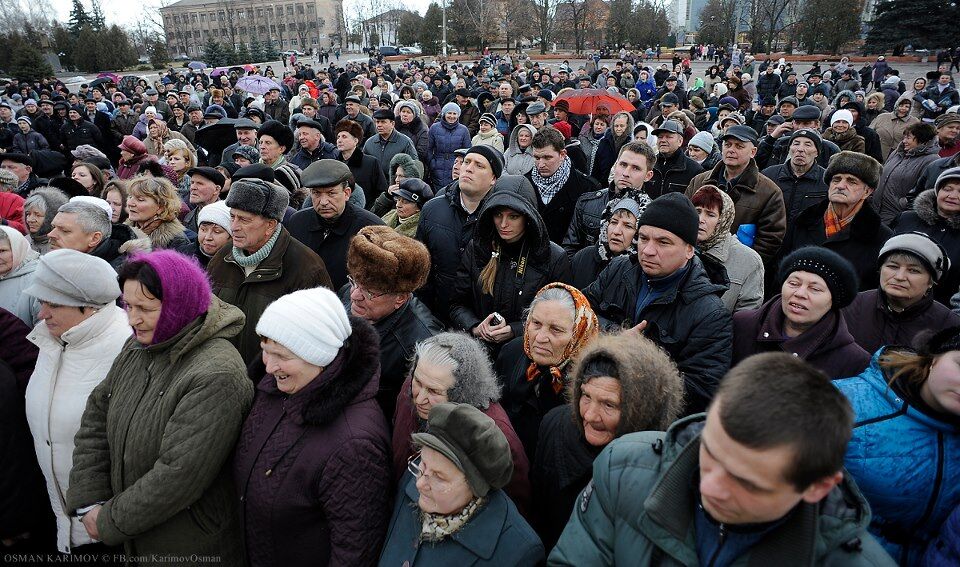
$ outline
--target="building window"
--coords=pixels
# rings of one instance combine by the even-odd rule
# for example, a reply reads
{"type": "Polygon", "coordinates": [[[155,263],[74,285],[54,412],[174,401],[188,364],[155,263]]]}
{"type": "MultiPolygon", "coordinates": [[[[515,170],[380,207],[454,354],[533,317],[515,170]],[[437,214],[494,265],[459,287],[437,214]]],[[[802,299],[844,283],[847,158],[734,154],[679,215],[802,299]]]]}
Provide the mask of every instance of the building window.
{"type": "Polygon", "coordinates": [[[286,8],[286,12],[288,16],[293,16],[294,14],[294,8],[292,5],[288,5],[286,8]]]}

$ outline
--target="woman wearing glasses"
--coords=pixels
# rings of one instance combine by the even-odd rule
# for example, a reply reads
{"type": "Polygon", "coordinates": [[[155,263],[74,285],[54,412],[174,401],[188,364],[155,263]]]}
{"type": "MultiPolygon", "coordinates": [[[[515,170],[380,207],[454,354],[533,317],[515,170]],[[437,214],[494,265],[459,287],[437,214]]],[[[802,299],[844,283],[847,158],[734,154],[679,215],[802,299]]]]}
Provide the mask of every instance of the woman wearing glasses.
{"type": "Polygon", "coordinates": [[[408,473],[404,475],[396,500],[386,543],[380,558],[380,566],[487,565],[533,566],[544,562],[544,547],[537,536],[502,490],[511,478],[513,466],[508,441],[495,422],[477,408],[467,404],[441,403],[432,407],[429,414],[427,432],[413,434],[412,438],[419,451],[410,461],[408,473]]]}
{"type": "Polygon", "coordinates": [[[252,409],[244,424],[236,450],[233,470],[240,503],[247,555],[251,567],[314,565],[373,565],[387,528],[392,480],[390,468],[390,441],[387,423],[375,399],[379,382],[379,352],[377,332],[364,320],[349,316],[333,291],[320,287],[287,294],[268,306],[255,327],[263,350],[261,360],[250,365],[250,375],[259,381],[252,409]]]}

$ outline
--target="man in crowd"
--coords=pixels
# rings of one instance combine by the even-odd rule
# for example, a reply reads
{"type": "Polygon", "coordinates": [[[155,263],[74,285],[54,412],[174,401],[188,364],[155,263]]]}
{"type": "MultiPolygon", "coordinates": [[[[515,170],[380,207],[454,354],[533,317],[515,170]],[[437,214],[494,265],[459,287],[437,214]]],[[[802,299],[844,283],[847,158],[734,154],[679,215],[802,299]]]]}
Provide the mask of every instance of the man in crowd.
{"type": "Polygon", "coordinates": [[[192,168],[186,172],[190,177],[189,203],[192,208],[183,219],[184,226],[195,233],[199,232],[198,217],[200,210],[205,206],[219,201],[221,192],[226,181],[225,177],[215,168],[202,166],[192,168]]]}
{"type": "Polygon", "coordinates": [[[237,147],[242,146],[257,148],[257,132],[260,126],[255,122],[247,118],[242,118],[235,121],[234,128],[237,141],[223,150],[221,159],[216,165],[221,165],[233,163],[233,154],[237,147]]]}
{"type": "Polygon", "coordinates": [[[363,146],[363,153],[377,158],[385,177],[390,179],[389,165],[393,157],[399,153],[404,153],[416,160],[420,157],[413,143],[408,136],[395,130],[395,123],[396,117],[391,109],[385,108],[376,111],[373,116],[377,135],[367,139],[363,146]]]}
{"type": "Polygon", "coordinates": [[[335,115],[338,123],[343,117],[356,122],[362,127],[364,140],[371,138],[376,134],[375,126],[373,120],[368,116],[360,111],[360,107],[362,102],[357,95],[350,95],[344,98],[342,109],[338,107],[335,115]]]}
{"type": "Polygon", "coordinates": [[[299,144],[299,149],[296,153],[289,157],[288,161],[302,170],[306,169],[311,163],[324,159],[336,159],[336,148],[333,144],[326,142],[322,133],[323,126],[313,119],[301,118],[297,123],[296,133],[299,144]]]}
{"type": "Polygon", "coordinates": [[[543,128],[549,118],[546,106],[541,102],[537,101],[528,105],[526,109],[526,113],[531,124],[538,131],[543,128]]]}
{"type": "Polygon", "coordinates": [[[684,141],[683,128],[676,120],[665,120],[660,126],[653,130],[653,135],[657,136],[657,146],[658,152],[654,166],[652,178],[644,184],[644,189],[650,198],[656,198],[664,194],[672,192],[684,192],[692,178],[702,172],[703,168],[696,162],[687,156],[681,149],[684,141]]]}
{"type": "MultiPolygon", "coordinates": [[[[820,132],[821,111],[814,105],[801,105],[792,113],[792,121],[788,121],[777,127],[760,141],[755,159],[759,167],[763,168],[773,165],[784,163],[789,157],[790,134],[795,129],[808,129],[820,132]]],[[[840,151],[839,147],[831,141],[822,139],[821,150],[818,160],[818,164],[825,168],[829,163],[830,157],[840,151]]]]}
{"type": "Polygon", "coordinates": [[[185,106],[188,122],[181,127],[180,132],[191,143],[195,145],[196,131],[204,125],[203,111],[197,106],[192,104],[185,106]]]}
{"type": "Polygon", "coordinates": [[[823,141],[817,131],[805,128],[796,130],[791,135],[789,148],[790,156],[785,164],[773,165],[762,171],[763,175],[772,180],[780,189],[783,195],[786,214],[786,233],[790,231],[796,218],[802,210],[827,198],[828,187],[824,181],[825,169],[817,163],[823,141]]]}
{"type": "Polygon", "coordinates": [[[455,95],[457,104],[460,108],[460,116],[458,120],[460,123],[467,127],[471,138],[479,132],[479,125],[480,111],[471,101],[470,96],[470,92],[464,88],[456,90],[455,95]]]}
{"type": "Polygon", "coordinates": [[[550,240],[556,243],[561,244],[569,226],[577,201],[582,194],[596,190],[597,186],[595,182],[572,167],[571,160],[566,151],[564,135],[554,127],[545,127],[537,130],[531,143],[535,162],[535,166],[527,176],[535,190],[537,207],[545,222],[550,240]]]}
{"type": "Polygon", "coordinates": [[[287,124],[289,120],[290,114],[288,103],[280,98],[280,94],[281,90],[279,86],[270,87],[270,89],[264,98],[264,113],[269,117],[283,124],[287,124]]]}
{"type": "Polygon", "coordinates": [[[52,228],[48,235],[52,250],[63,249],[72,249],[98,257],[110,263],[117,270],[126,259],[126,254],[119,251],[122,245],[137,238],[131,227],[125,224],[112,224],[110,219],[111,211],[110,205],[101,199],[93,197],[84,197],[79,200],[72,200],[59,208],[51,223],[52,228]]]}
{"type": "Polygon", "coordinates": [[[0,168],[10,171],[16,175],[18,180],[18,186],[15,192],[25,199],[33,189],[37,187],[47,185],[48,181],[39,177],[33,172],[34,160],[30,155],[17,153],[5,153],[0,156],[0,168]]]}

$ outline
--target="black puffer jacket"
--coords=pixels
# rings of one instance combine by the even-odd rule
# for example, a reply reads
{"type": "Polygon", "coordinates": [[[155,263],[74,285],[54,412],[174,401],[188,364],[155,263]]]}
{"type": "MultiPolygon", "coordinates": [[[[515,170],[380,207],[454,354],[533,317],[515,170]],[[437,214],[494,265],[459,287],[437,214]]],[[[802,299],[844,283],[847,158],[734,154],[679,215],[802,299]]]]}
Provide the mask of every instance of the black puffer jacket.
{"type": "Polygon", "coordinates": [[[786,225],[788,234],[792,227],[797,217],[803,210],[812,205],[821,202],[827,198],[828,186],[824,181],[825,169],[819,165],[814,165],[802,176],[796,177],[790,167],[789,162],[777,165],[772,165],[763,170],[762,174],[771,179],[782,190],[786,213],[786,225]]]}
{"type": "Polygon", "coordinates": [[[915,186],[907,196],[907,200],[912,203],[916,196],[925,191],[930,189],[934,189],[936,181],[940,174],[946,170],[951,168],[960,166],[960,153],[951,156],[938,159],[927,166],[918,179],[915,186]]]}
{"type": "Polygon", "coordinates": [[[672,192],[684,193],[692,178],[704,171],[702,166],[684,154],[683,149],[679,149],[666,159],[662,154],[658,155],[653,169],[654,173],[652,178],[644,184],[644,189],[652,200],[664,194],[672,192]]]}
{"type": "Polygon", "coordinates": [[[683,375],[686,393],[684,415],[704,411],[722,377],[730,367],[732,350],[732,317],[722,303],[721,296],[727,288],[711,282],[699,258],[695,257],[690,260],[686,274],[671,288],[636,315],[635,308],[643,274],[635,256],[622,256],[612,260],[595,281],[583,291],[600,320],[602,327],[612,330],[622,327],[632,327],[644,320],[649,324],[643,333],[667,351],[683,375]]]}
{"type": "Polygon", "coordinates": [[[582,194],[577,201],[567,232],[562,244],[567,253],[571,256],[583,248],[594,245],[598,242],[600,226],[604,209],[612,198],[609,187],[582,194]]]}
{"type": "Polygon", "coordinates": [[[849,332],[863,349],[870,353],[875,353],[881,346],[911,346],[915,337],[922,331],[927,329],[938,330],[960,325],[960,317],[942,304],[933,300],[930,295],[924,296],[919,302],[900,312],[895,312],[888,307],[884,293],[880,288],[859,293],[852,303],[842,310],[849,332]]]}
{"type": "Polygon", "coordinates": [[[895,235],[913,231],[922,232],[940,244],[946,252],[951,264],[949,272],[945,274],[940,283],[934,288],[933,298],[947,306],[950,306],[950,297],[960,288],[960,217],[945,218],[938,214],[935,190],[931,189],[921,193],[913,203],[913,210],[905,211],[890,225],[895,235]]]}
{"type": "Polygon", "coordinates": [[[469,331],[495,310],[510,324],[515,337],[523,333],[522,313],[542,286],[554,282],[570,283],[572,277],[569,259],[560,246],[550,241],[544,221],[529,197],[533,190],[526,178],[519,176],[505,176],[500,178],[493,192],[487,199],[480,213],[475,236],[470,246],[466,249],[456,275],[450,309],[451,324],[456,328],[469,331]],[[503,206],[525,215],[526,225],[523,237],[516,243],[504,244],[496,233],[493,216],[503,206]],[[496,244],[501,247],[492,295],[481,292],[480,274],[490,259],[496,244]]]}

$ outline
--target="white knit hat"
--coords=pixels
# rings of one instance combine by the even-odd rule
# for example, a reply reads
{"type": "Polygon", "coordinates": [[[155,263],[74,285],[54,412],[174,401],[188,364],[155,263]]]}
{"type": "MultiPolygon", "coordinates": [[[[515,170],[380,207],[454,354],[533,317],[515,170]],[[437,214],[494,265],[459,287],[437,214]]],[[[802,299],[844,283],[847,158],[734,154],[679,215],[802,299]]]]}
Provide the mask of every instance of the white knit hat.
{"type": "Polygon", "coordinates": [[[111,205],[105,200],[101,198],[88,195],[79,195],[71,198],[69,202],[78,202],[91,204],[104,211],[109,219],[112,219],[113,211],[111,205]]]}
{"type": "Polygon", "coordinates": [[[286,348],[305,361],[317,366],[324,367],[332,362],[352,331],[345,308],[337,296],[328,289],[320,287],[293,292],[278,299],[266,308],[255,328],[258,335],[272,339],[286,348]]]}
{"type": "Polygon", "coordinates": [[[232,235],[230,213],[230,209],[223,200],[219,200],[211,204],[204,205],[200,210],[197,216],[198,222],[198,226],[205,222],[215,223],[232,235]]]}
{"type": "Polygon", "coordinates": [[[854,122],[852,113],[849,110],[843,109],[835,111],[831,118],[831,126],[839,120],[845,120],[849,125],[853,125],[853,121],[854,122]]]}

